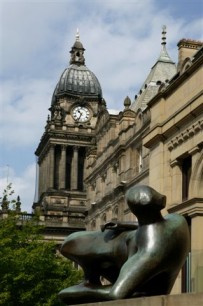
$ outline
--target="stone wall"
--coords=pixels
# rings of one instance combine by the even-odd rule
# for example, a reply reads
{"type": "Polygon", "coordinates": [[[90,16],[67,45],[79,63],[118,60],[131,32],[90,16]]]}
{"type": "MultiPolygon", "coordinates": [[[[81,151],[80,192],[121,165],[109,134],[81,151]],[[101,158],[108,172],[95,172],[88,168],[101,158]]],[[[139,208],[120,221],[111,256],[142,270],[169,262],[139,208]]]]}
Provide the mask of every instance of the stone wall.
{"type": "Polygon", "coordinates": [[[105,302],[101,302],[76,305],[79,306],[131,306],[184,306],[188,305],[193,306],[202,306],[203,304],[203,293],[192,293],[188,294],[172,295],[162,296],[146,297],[140,298],[121,300],[111,301],[105,302]]]}

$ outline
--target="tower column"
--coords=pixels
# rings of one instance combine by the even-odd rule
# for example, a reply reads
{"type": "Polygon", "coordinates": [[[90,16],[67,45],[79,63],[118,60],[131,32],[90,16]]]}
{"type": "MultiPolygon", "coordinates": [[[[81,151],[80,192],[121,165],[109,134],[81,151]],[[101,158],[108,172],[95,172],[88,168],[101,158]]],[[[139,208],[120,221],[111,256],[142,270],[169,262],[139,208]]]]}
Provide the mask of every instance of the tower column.
{"type": "Polygon", "coordinates": [[[45,156],[43,156],[42,163],[42,192],[45,192],[45,178],[46,180],[45,174],[45,170],[46,172],[45,167],[45,156]]]}
{"type": "Polygon", "coordinates": [[[39,192],[39,197],[41,195],[42,191],[42,163],[41,159],[38,160],[39,170],[39,184],[38,182],[39,186],[38,185],[39,192]]]}
{"type": "Polygon", "coordinates": [[[46,183],[46,189],[49,189],[50,187],[50,178],[49,180],[50,176],[50,163],[49,152],[47,152],[46,158],[47,168],[46,183]]]}
{"type": "Polygon", "coordinates": [[[49,186],[50,188],[54,188],[54,152],[55,154],[54,149],[55,149],[54,145],[51,145],[49,155],[49,159],[50,163],[49,164],[50,169],[49,174],[49,186]]]}
{"type": "Polygon", "coordinates": [[[63,145],[61,147],[61,154],[60,165],[59,178],[60,176],[59,183],[59,188],[61,189],[65,189],[66,173],[66,147],[67,146],[63,145]]]}
{"type": "Polygon", "coordinates": [[[44,184],[45,190],[46,192],[49,184],[48,179],[48,155],[46,152],[44,159],[45,168],[44,171],[44,184]]]}
{"type": "Polygon", "coordinates": [[[79,147],[75,146],[73,148],[73,157],[71,167],[71,189],[73,190],[77,190],[78,188],[78,151],[79,147]]]}

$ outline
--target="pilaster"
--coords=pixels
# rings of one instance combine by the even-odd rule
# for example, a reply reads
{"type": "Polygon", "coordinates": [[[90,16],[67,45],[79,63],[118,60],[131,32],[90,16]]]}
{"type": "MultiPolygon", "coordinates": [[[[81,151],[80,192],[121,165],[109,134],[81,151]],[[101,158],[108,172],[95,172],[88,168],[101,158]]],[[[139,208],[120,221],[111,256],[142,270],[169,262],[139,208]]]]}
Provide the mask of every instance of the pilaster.
{"type": "Polygon", "coordinates": [[[78,152],[79,148],[78,146],[74,146],[73,149],[73,157],[71,167],[71,190],[77,190],[78,176],[78,152]]]}
{"type": "Polygon", "coordinates": [[[182,174],[180,162],[178,160],[174,160],[170,165],[172,168],[172,188],[171,192],[172,194],[171,196],[172,204],[176,203],[180,203],[182,200],[182,174]]]}
{"type": "Polygon", "coordinates": [[[54,145],[51,145],[49,153],[49,166],[50,170],[49,175],[49,187],[52,188],[54,187],[54,161],[55,149],[54,145]]]}
{"type": "Polygon", "coordinates": [[[66,173],[66,147],[67,146],[63,145],[61,147],[61,156],[60,163],[59,178],[60,176],[59,183],[59,188],[61,189],[65,189],[66,173]]]}

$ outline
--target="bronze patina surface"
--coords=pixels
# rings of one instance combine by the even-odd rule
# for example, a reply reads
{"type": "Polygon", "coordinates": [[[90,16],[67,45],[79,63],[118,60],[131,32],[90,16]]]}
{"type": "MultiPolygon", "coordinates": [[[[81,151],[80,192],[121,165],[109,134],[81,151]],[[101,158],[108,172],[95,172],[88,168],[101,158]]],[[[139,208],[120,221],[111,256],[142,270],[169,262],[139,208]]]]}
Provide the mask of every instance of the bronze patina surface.
{"type": "Polygon", "coordinates": [[[143,185],[139,185],[131,188],[127,193],[126,198],[129,207],[132,212],[138,219],[138,224],[117,224],[109,223],[100,231],[77,232],[67,237],[62,246],[61,253],[66,257],[72,260],[80,265],[84,271],[84,281],[77,285],[62,290],[59,294],[60,299],[68,305],[128,298],[133,297],[169,294],[180,270],[183,265],[189,250],[189,232],[187,223],[182,215],[174,214],[170,214],[164,217],[162,216],[160,211],[165,207],[166,197],[148,186],[143,185]],[[101,276],[110,281],[111,285],[101,285],[101,276]]]}

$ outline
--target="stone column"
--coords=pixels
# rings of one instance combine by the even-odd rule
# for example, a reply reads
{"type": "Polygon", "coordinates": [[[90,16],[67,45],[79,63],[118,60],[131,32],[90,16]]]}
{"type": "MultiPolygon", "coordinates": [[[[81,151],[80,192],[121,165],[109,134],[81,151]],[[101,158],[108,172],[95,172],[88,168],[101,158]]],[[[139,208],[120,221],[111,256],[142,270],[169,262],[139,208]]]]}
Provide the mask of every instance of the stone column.
{"type": "Polygon", "coordinates": [[[40,160],[38,161],[39,169],[39,180],[38,184],[39,184],[38,188],[39,192],[39,198],[40,198],[42,191],[42,161],[40,160]]]}
{"type": "Polygon", "coordinates": [[[42,192],[45,192],[45,173],[46,175],[45,170],[46,172],[45,165],[45,156],[43,156],[42,163],[42,192]]]}
{"type": "Polygon", "coordinates": [[[59,183],[59,188],[61,189],[65,189],[66,173],[66,147],[67,146],[63,145],[61,147],[61,152],[60,167],[59,178],[60,176],[59,183]]]}
{"type": "Polygon", "coordinates": [[[50,167],[49,171],[50,169],[49,174],[49,186],[50,188],[54,188],[54,147],[55,149],[54,145],[51,145],[49,153],[49,169],[50,167]]]}
{"type": "Polygon", "coordinates": [[[51,188],[50,187],[50,159],[49,150],[47,153],[47,179],[46,177],[47,183],[47,189],[51,188]]]}
{"type": "Polygon", "coordinates": [[[175,203],[181,203],[182,201],[182,173],[180,164],[178,160],[175,160],[171,162],[170,165],[172,168],[172,193],[171,197],[172,205],[175,203]]]}
{"type": "Polygon", "coordinates": [[[119,168],[120,172],[119,174],[120,178],[120,182],[124,180],[125,180],[125,171],[126,157],[124,153],[122,153],[120,157],[120,170],[119,168]]]}
{"type": "Polygon", "coordinates": [[[44,161],[45,166],[44,171],[44,188],[46,192],[49,184],[48,179],[48,156],[49,155],[45,154],[44,161]]]}
{"type": "Polygon", "coordinates": [[[196,207],[198,207],[194,210],[193,215],[191,214],[192,219],[191,220],[191,250],[192,258],[191,267],[192,291],[201,292],[202,292],[203,287],[202,278],[203,256],[203,241],[202,237],[203,227],[203,216],[201,215],[198,216],[198,212],[200,212],[201,203],[196,202],[196,207]]]}
{"type": "Polygon", "coordinates": [[[78,186],[77,187],[78,183],[78,151],[79,147],[75,146],[73,148],[73,155],[71,167],[71,190],[77,190],[78,186]]]}
{"type": "Polygon", "coordinates": [[[83,175],[83,180],[85,180],[87,175],[87,157],[85,152],[85,154],[83,166],[84,170],[83,175]]]}
{"type": "Polygon", "coordinates": [[[102,185],[101,178],[99,175],[96,179],[96,201],[99,201],[101,198],[101,187],[102,185]]]}
{"type": "Polygon", "coordinates": [[[199,187],[200,186],[200,182],[199,179],[200,175],[199,175],[201,167],[200,165],[201,155],[201,151],[200,147],[197,146],[188,152],[192,157],[192,172],[189,187],[189,192],[190,198],[199,197],[201,197],[201,192],[202,192],[199,187]]]}

